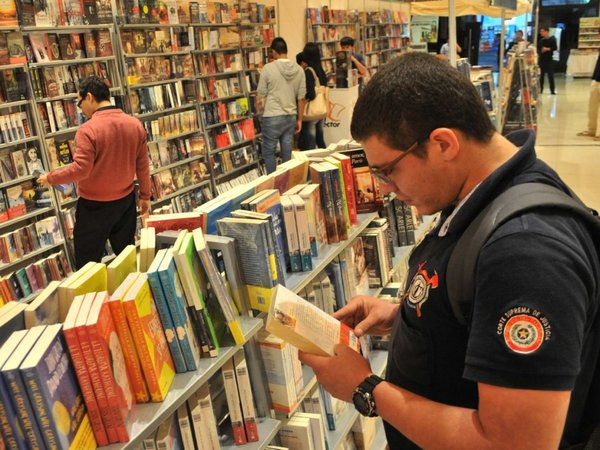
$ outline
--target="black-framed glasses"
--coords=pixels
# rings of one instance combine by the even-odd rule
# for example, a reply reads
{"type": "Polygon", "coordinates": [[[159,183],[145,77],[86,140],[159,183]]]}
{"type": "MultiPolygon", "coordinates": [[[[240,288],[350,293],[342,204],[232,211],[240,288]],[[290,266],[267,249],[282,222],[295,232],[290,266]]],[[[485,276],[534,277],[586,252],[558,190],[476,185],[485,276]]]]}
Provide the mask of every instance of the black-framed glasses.
{"type": "Polygon", "coordinates": [[[82,103],[85,99],[87,96],[87,92],[85,95],[81,96],[80,100],[77,103],[77,107],[80,108],[82,103]]]}
{"type": "Polygon", "coordinates": [[[381,183],[386,184],[392,184],[393,182],[389,176],[392,172],[397,164],[405,157],[419,147],[421,141],[416,141],[416,142],[409,147],[409,148],[396,158],[384,166],[379,168],[371,168],[371,175],[381,183]]]}

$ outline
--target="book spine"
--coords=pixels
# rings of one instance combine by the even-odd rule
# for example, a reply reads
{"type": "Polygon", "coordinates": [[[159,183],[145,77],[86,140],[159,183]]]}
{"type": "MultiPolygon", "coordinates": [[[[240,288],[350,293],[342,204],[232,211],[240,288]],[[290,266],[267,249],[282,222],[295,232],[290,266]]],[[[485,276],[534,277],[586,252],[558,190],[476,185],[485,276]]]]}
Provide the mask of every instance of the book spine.
{"type": "Polygon", "coordinates": [[[177,412],[178,424],[181,436],[183,447],[184,450],[194,450],[194,441],[189,417],[186,404],[184,403],[178,408],[177,412]]]}
{"type": "Polygon", "coordinates": [[[4,439],[4,444],[8,450],[18,450],[26,448],[26,442],[12,402],[12,397],[9,393],[3,379],[0,376],[0,423],[2,430],[2,436],[4,439]]]}
{"type": "Polygon", "coordinates": [[[286,234],[288,246],[288,269],[292,272],[298,272],[302,271],[302,261],[300,253],[300,248],[298,240],[296,221],[293,204],[290,198],[286,196],[282,196],[281,201],[286,234]]]}
{"type": "Polygon", "coordinates": [[[235,373],[232,362],[230,359],[222,368],[222,374],[224,381],[224,387],[233,431],[234,443],[237,445],[242,445],[247,443],[244,427],[243,419],[238,392],[235,373]]]}
{"type": "Polygon", "coordinates": [[[152,361],[140,319],[136,308],[135,301],[124,301],[123,306],[135,345],[138,353],[145,378],[150,394],[151,398],[153,402],[159,402],[163,400],[160,387],[159,382],[154,370],[152,361]]]}
{"type": "Polygon", "coordinates": [[[309,231],[308,219],[305,202],[300,196],[294,194],[293,198],[299,246],[301,256],[302,268],[303,271],[312,271],[313,269],[309,231]]]}
{"type": "Polygon", "coordinates": [[[108,445],[109,442],[107,434],[103,424],[100,409],[94,391],[82,351],[78,341],[77,334],[75,329],[70,328],[62,331],[69,350],[71,358],[86,407],[94,435],[99,446],[108,445]]]}
{"type": "Polygon", "coordinates": [[[348,240],[348,233],[349,225],[346,220],[345,201],[344,199],[345,193],[341,184],[339,169],[337,167],[330,170],[329,171],[331,182],[333,197],[334,208],[336,219],[337,228],[340,240],[348,240]]]}
{"type": "Polygon", "coordinates": [[[338,233],[332,186],[329,175],[325,172],[316,172],[316,176],[313,174],[313,182],[320,184],[320,190],[321,202],[325,216],[328,244],[334,244],[340,242],[340,237],[338,233]]]}
{"type": "Polygon", "coordinates": [[[161,286],[158,273],[156,272],[148,272],[148,281],[150,285],[155,303],[162,325],[175,367],[177,373],[182,373],[188,370],[180,344],[174,322],[167,304],[167,300],[161,286]]]}
{"type": "Polygon", "coordinates": [[[93,389],[100,411],[103,423],[108,437],[109,443],[114,443],[119,442],[119,438],[111,410],[108,404],[108,398],[102,382],[100,374],[93,352],[86,328],[84,325],[75,327],[79,344],[81,349],[90,378],[93,389]]]}
{"type": "Polygon", "coordinates": [[[91,349],[95,357],[102,384],[106,393],[108,403],[113,420],[118,436],[119,442],[128,442],[129,438],[125,422],[121,410],[120,401],[116,391],[115,382],[112,370],[109,352],[106,341],[101,337],[96,324],[87,327],[88,337],[90,341],[91,349]]]}
{"type": "Polygon", "coordinates": [[[346,193],[346,198],[348,210],[350,221],[352,225],[358,225],[358,219],[356,203],[356,197],[353,177],[351,159],[345,159],[341,161],[341,165],[342,173],[344,181],[344,185],[346,193]]]}
{"type": "Polygon", "coordinates": [[[243,354],[243,350],[240,350],[234,357],[236,376],[245,430],[248,442],[255,442],[259,440],[258,429],[249,375],[247,365],[243,354]]]}
{"type": "Polygon", "coordinates": [[[15,407],[21,426],[30,448],[35,449],[45,449],[46,447],[41,433],[36,421],[32,406],[27,396],[27,389],[23,382],[21,375],[18,369],[2,372],[8,388],[12,396],[15,407]]]}

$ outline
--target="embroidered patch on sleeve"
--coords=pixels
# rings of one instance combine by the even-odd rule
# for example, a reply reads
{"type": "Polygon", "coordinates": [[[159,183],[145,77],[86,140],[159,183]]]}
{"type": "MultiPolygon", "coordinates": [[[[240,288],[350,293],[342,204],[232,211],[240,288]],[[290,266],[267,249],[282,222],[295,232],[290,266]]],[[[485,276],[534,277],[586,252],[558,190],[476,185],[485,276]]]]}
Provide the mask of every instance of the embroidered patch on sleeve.
{"type": "Polygon", "coordinates": [[[538,350],[544,342],[550,339],[551,333],[551,328],[549,320],[539,311],[526,307],[516,307],[506,311],[498,323],[497,334],[502,335],[505,343],[509,349],[517,353],[524,354],[530,354],[538,350]]]}

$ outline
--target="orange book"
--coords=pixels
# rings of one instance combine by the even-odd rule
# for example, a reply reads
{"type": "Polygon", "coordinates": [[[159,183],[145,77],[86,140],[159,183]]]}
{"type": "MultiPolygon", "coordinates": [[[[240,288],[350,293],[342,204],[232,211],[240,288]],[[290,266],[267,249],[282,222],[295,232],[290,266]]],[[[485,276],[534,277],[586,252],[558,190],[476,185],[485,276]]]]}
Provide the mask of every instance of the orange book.
{"type": "Polygon", "coordinates": [[[117,335],[108,304],[109,297],[107,292],[103,291],[96,294],[88,315],[86,326],[88,335],[100,374],[117,431],[119,442],[129,442],[129,432],[135,412],[134,396],[129,381],[122,349],[117,335]]]}
{"type": "Polygon", "coordinates": [[[76,319],[75,328],[81,349],[100,411],[103,423],[108,437],[109,443],[118,443],[119,439],[111,409],[108,403],[108,399],[96,361],[90,340],[87,332],[86,325],[89,312],[96,294],[94,293],[89,293],[84,295],[80,309],[76,319]]]}
{"type": "Polygon", "coordinates": [[[150,290],[146,274],[141,272],[137,279],[126,293],[122,303],[140,360],[152,401],[157,402],[163,401],[171,386],[175,373],[175,369],[161,323],[150,290]]]}
{"type": "Polygon", "coordinates": [[[346,199],[351,223],[354,225],[358,224],[355,189],[352,168],[352,162],[349,156],[343,154],[335,151],[331,156],[341,162],[342,172],[346,194],[346,199]]]}
{"type": "Polygon", "coordinates": [[[114,292],[108,303],[116,330],[121,346],[125,360],[125,364],[128,372],[130,381],[135,397],[137,403],[143,403],[149,401],[149,395],[142,371],[139,359],[132,336],[127,323],[127,319],[121,302],[126,293],[129,288],[137,278],[140,273],[130,273],[114,292]]]}
{"type": "Polygon", "coordinates": [[[99,406],[94,391],[77,335],[75,327],[77,318],[85,295],[80,295],[75,297],[63,324],[63,333],[71,358],[86,407],[92,430],[98,446],[107,446],[109,442],[107,434],[103,424],[99,406]]]}

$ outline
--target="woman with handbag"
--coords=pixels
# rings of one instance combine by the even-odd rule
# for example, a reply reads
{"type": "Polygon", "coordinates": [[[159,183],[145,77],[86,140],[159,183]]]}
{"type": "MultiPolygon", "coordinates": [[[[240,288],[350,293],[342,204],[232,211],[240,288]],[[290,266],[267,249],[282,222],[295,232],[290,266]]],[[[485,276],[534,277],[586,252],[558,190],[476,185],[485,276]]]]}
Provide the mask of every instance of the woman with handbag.
{"type": "Polygon", "coordinates": [[[314,43],[307,43],[304,48],[301,54],[304,65],[306,84],[306,99],[307,101],[304,115],[305,119],[302,123],[302,126],[298,140],[298,148],[302,150],[306,150],[326,147],[323,136],[323,125],[327,112],[328,105],[327,92],[327,80],[326,75],[321,65],[321,57],[319,47],[314,43]]]}

